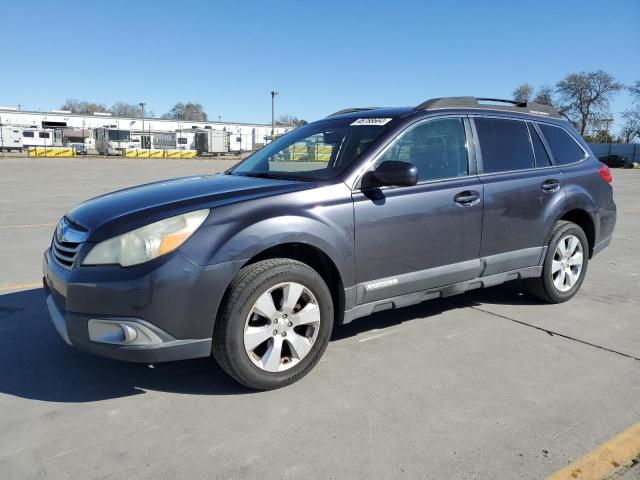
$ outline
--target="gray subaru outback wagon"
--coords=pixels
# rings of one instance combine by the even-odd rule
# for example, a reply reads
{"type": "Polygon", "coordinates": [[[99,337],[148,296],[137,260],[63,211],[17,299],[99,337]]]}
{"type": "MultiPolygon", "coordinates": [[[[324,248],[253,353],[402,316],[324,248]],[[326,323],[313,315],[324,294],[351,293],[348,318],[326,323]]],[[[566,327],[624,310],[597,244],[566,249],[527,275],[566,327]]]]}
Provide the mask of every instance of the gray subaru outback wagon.
{"type": "Polygon", "coordinates": [[[222,174],[187,177],[148,184],[96,197],[76,206],[61,219],[43,261],[46,302],[55,327],[66,342],[88,352],[124,360],[153,363],[213,355],[222,368],[236,380],[254,389],[273,389],[297,381],[313,368],[326,349],[333,327],[377,311],[400,307],[522,278],[527,292],[546,303],[566,302],[578,292],[586,274],[589,260],[609,244],[616,220],[609,168],[600,163],[574,128],[549,106],[470,97],[436,98],[408,108],[356,108],[344,110],[283,135],[222,174]]]}

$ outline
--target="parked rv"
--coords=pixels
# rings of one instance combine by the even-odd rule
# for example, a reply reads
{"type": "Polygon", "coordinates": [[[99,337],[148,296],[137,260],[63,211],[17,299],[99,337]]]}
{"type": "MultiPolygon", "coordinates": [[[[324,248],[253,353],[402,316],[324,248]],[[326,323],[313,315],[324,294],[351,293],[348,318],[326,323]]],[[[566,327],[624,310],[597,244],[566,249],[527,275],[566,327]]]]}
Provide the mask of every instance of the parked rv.
{"type": "Polygon", "coordinates": [[[101,128],[96,128],[95,137],[95,142],[96,150],[102,155],[122,155],[127,148],[133,148],[137,147],[131,142],[131,134],[129,130],[125,130],[110,128],[101,128]]]}
{"type": "Polygon", "coordinates": [[[137,131],[131,131],[130,148],[145,149],[176,149],[176,134],[172,132],[152,131],[137,131]]]}
{"type": "Polygon", "coordinates": [[[179,150],[196,150],[196,138],[197,134],[205,130],[190,130],[186,131],[180,130],[176,132],[176,148],[179,150]]]}
{"type": "Polygon", "coordinates": [[[22,139],[24,148],[35,147],[63,146],[61,130],[52,129],[24,128],[22,135],[22,139]]]}
{"type": "Polygon", "coordinates": [[[0,126],[0,151],[5,151],[9,152],[14,150],[23,151],[24,146],[23,143],[23,129],[19,127],[5,126],[0,126]]]}

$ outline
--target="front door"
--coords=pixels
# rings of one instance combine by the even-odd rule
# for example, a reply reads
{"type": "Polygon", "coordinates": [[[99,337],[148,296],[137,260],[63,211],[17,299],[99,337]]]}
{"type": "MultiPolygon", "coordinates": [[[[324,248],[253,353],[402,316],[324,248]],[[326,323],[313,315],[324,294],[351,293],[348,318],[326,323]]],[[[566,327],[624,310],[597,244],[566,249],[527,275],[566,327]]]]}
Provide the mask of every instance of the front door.
{"type": "Polygon", "coordinates": [[[398,160],[412,163],[417,166],[419,179],[417,186],[385,187],[368,191],[356,191],[353,195],[355,214],[355,245],[357,290],[356,302],[360,304],[469,280],[478,276],[481,268],[479,257],[482,222],[482,186],[470,163],[467,121],[461,117],[440,117],[419,122],[411,126],[397,137],[377,161],[398,160]]]}

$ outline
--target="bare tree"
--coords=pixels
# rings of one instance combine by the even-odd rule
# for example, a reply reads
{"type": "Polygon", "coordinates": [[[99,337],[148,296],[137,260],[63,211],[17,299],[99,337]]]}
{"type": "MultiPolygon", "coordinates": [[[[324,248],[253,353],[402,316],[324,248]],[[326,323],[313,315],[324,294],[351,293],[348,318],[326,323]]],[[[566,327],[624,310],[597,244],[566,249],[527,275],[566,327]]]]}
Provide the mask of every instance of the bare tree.
{"type": "Polygon", "coordinates": [[[624,122],[621,131],[621,135],[626,143],[630,143],[637,138],[640,139],[640,79],[632,85],[626,88],[631,92],[633,105],[632,108],[625,110],[622,115],[624,122]]]}
{"type": "Polygon", "coordinates": [[[309,124],[306,120],[300,119],[294,116],[288,115],[281,115],[276,121],[276,125],[295,127],[297,127],[309,124]]]}
{"type": "Polygon", "coordinates": [[[105,105],[103,104],[74,99],[67,99],[65,103],[61,107],[61,109],[71,111],[72,113],[89,115],[95,112],[107,112],[109,111],[105,105]]]}
{"type": "Polygon", "coordinates": [[[533,95],[534,89],[529,83],[524,83],[515,89],[512,94],[515,101],[522,102],[526,102],[530,101],[533,95]]]}
{"type": "Polygon", "coordinates": [[[636,139],[640,139],[640,107],[636,107],[635,111],[628,111],[623,113],[624,123],[621,128],[620,134],[623,143],[632,143],[636,139]]]}
{"type": "Polygon", "coordinates": [[[602,70],[591,72],[583,72],[570,74],[556,84],[556,90],[558,97],[557,107],[561,114],[574,124],[583,136],[588,128],[595,121],[608,115],[609,103],[612,95],[623,88],[622,84],[616,82],[613,76],[602,70]]]}
{"type": "Polygon", "coordinates": [[[553,95],[553,91],[552,87],[548,86],[541,86],[537,91],[535,97],[534,95],[533,101],[537,103],[551,106],[555,106],[553,95]]]}
{"type": "Polygon", "coordinates": [[[163,115],[162,118],[167,119],[194,121],[206,121],[208,117],[201,104],[189,102],[187,103],[178,103],[168,112],[163,115]]]}
{"type": "Polygon", "coordinates": [[[118,102],[113,105],[110,110],[113,115],[120,117],[139,118],[143,116],[143,112],[146,117],[153,117],[154,115],[153,111],[147,110],[143,111],[139,104],[132,104],[124,102],[118,102]]]}

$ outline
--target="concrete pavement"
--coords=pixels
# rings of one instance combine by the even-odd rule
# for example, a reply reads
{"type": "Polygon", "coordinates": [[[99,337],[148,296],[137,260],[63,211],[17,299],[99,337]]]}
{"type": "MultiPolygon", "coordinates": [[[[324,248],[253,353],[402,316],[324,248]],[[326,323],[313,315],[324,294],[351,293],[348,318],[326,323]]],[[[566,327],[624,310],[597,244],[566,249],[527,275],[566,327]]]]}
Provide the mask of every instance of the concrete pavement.
{"type": "Polygon", "coordinates": [[[640,420],[640,330],[638,324],[640,273],[640,170],[613,170],[619,217],[613,245],[592,261],[580,294],[563,305],[543,305],[523,295],[521,285],[515,283],[368,317],[338,329],[321,363],[302,381],[275,392],[255,393],[236,385],[209,359],[148,366],[123,363],[83,354],[63,344],[49,321],[40,287],[40,261],[56,222],[65,211],[83,199],[121,187],[168,177],[218,171],[229,166],[218,160],[32,159],[0,160],[0,389],[0,477],[4,479],[43,478],[150,478],[454,478],[459,479],[544,478],[640,420]]]}

